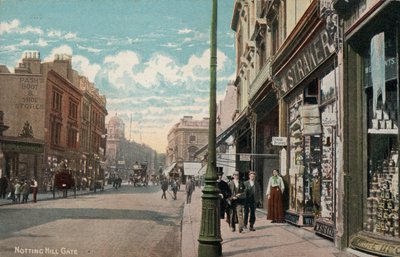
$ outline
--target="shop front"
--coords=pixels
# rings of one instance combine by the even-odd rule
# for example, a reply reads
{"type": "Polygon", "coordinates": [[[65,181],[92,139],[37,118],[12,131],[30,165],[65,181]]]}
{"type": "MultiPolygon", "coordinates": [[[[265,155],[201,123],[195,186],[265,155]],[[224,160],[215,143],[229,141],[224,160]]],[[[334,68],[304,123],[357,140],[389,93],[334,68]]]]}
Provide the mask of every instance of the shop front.
{"type": "Polygon", "coordinates": [[[280,120],[280,135],[287,137],[287,145],[281,153],[286,155],[281,157],[281,163],[286,160],[284,175],[288,188],[288,208],[285,215],[286,221],[298,226],[313,226],[316,233],[332,239],[335,237],[336,209],[335,199],[336,191],[337,162],[336,153],[338,149],[337,135],[338,123],[338,58],[336,54],[337,45],[326,22],[316,14],[307,23],[303,24],[304,31],[296,36],[300,38],[293,42],[307,42],[302,45],[296,45],[288,46],[289,51],[273,66],[276,84],[279,91],[281,100],[280,105],[282,116],[280,120]]]}
{"type": "Polygon", "coordinates": [[[344,106],[345,110],[344,129],[344,135],[348,140],[344,146],[345,189],[344,222],[345,231],[342,243],[355,249],[383,256],[400,256],[399,199],[399,96],[399,83],[400,17],[400,1],[360,1],[345,12],[341,8],[342,1],[338,1],[337,7],[340,12],[344,26],[344,58],[343,62],[344,72],[344,106]]]}

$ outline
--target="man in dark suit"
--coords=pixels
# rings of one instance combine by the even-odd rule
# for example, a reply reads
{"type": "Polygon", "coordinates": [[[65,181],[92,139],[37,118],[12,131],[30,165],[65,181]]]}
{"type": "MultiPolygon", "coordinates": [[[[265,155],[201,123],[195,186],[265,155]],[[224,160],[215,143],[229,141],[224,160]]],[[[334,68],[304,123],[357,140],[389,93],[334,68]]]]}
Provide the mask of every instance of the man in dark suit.
{"type": "Polygon", "coordinates": [[[220,218],[223,219],[225,218],[225,212],[227,215],[227,219],[225,220],[229,223],[229,206],[227,202],[227,201],[231,196],[231,192],[229,188],[228,183],[226,182],[222,179],[223,173],[222,167],[217,167],[217,176],[218,174],[217,186],[220,190],[219,194],[220,198],[220,218]]]}
{"type": "Polygon", "coordinates": [[[247,228],[248,221],[250,224],[249,230],[251,231],[255,231],[254,224],[256,219],[255,215],[255,211],[257,206],[261,201],[261,190],[259,185],[255,179],[256,174],[255,172],[250,170],[249,173],[249,180],[245,181],[244,184],[246,192],[246,198],[244,210],[244,228],[247,228]]]}
{"type": "Polygon", "coordinates": [[[243,182],[239,180],[239,173],[240,172],[236,171],[233,174],[233,180],[229,182],[229,187],[232,195],[230,199],[231,199],[230,218],[230,223],[231,231],[235,231],[235,224],[238,223],[239,225],[239,233],[242,233],[244,228],[243,211],[244,206],[246,197],[246,193],[245,188],[243,182]]]}

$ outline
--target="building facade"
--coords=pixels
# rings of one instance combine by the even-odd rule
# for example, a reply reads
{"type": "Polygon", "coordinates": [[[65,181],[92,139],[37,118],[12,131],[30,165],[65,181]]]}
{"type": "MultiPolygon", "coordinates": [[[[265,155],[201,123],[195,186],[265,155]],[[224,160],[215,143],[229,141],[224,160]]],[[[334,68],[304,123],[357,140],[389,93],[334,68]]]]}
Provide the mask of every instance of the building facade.
{"type": "Polygon", "coordinates": [[[45,129],[44,129],[46,101],[46,80],[40,72],[40,57],[38,52],[31,52],[25,56],[19,67],[15,69],[15,73],[11,73],[4,65],[0,77],[0,109],[3,113],[2,117],[3,131],[0,140],[1,175],[10,178],[19,177],[28,178],[35,177],[40,180],[42,172],[42,161],[44,152],[45,138],[45,129]]]}
{"type": "Polygon", "coordinates": [[[345,141],[343,145],[343,169],[341,185],[344,195],[340,203],[343,207],[343,211],[340,215],[343,226],[338,242],[341,247],[350,247],[381,256],[400,256],[399,203],[399,166],[398,162],[399,136],[399,57],[400,29],[399,25],[400,17],[400,1],[345,1],[339,0],[334,2],[334,6],[340,17],[342,40],[340,66],[343,67],[341,81],[343,85],[341,89],[343,93],[342,103],[343,107],[343,137],[345,141]]]}
{"type": "Polygon", "coordinates": [[[176,163],[176,170],[179,172],[183,172],[183,162],[188,161],[195,161],[196,157],[195,155],[198,150],[202,147],[208,143],[208,139],[209,121],[207,117],[201,120],[196,120],[191,116],[184,116],[181,120],[172,127],[168,133],[167,140],[168,138],[168,144],[166,154],[166,167],[168,167],[175,163],[176,163]]]}
{"type": "Polygon", "coordinates": [[[231,28],[236,32],[237,58],[237,85],[239,97],[239,117],[246,117],[250,132],[246,134],[238,128],[236,132],[238,152],[250,150],[252,156],[250,164],[264,180],[270,175],[264,169],[279,168],[287,186],[286,205],[286,221],[299,226],[312,226],[316,233],[333,240],[339,249],[348,247],[385,256],[396,256],[400,254],[399,241],[399,167],[398,163],[399,127],[398,121],[399,47],[399,1],[338,0],[302,1],[291,0],[257,1],[237,0],[235,4],[231,28]]]}
{"type": "MultiPolygon", "coordinates": [[[[69,170],[78,178],[82,177],[92,164],[87,163],[88,156],[86,146],[91,145],[92,152],[97,154],[98,166],[104,157],[105,141],[101,141],[101,135],[106,134],[104,122],[107,114],[105,97],[100,95],[93,84],[89,94],[92,100],[89,109],[93,116],[85,116],[86,98],[87,92],[81,86],[79,73],[72,69],[71,61],[72,57],[64,54],[57,54],[52,62],[42,63],[38,52],[26,52],[23,57],[21,62],[15,69],[15,73],[10,73],[4,66],[0,75],[0,86],[1,94],[0,109],[4,114],[4,124],[9,127],[2,135],[3,166],[4,174],[8,177],[30,178],[34,177],[38,180],[40,189],[45,190],[49,188],[56,172],[61,169],[69,170]],[[91,129],[84,131],[88,120],[91,125],[91,129]]],[[[98,168],[98,176],[101,177],[100,169],[98,168]]]]}
{"type": "MultiPolygon", "coordinates": [[[[265,193],[268,179],[275,168],[279,169],[286,183],[285,201],[286,221],[299,226],[313,226],[316,232],[332,239],[336,238],[337,210],[336,200],[338,179],[338,170],[341,148],[341,141],[338,123],[339,76],[338,65],[337,17],[330,1],[275,1],[236,1],[232,22],[232,29],[236,32],[237,54],[237,84],[239,93],[247,95],[240,97],[241,113],[248,121],[247,133],[238,130],[237,148],[239,152],[250,152],[250,163],[238,165],[254,169],[265,193]]],[[[264,208],[267,208],[267,202],[264,198],[264,208]]],[[[243,173],[247,168],[242,168],[243,173]]]]}

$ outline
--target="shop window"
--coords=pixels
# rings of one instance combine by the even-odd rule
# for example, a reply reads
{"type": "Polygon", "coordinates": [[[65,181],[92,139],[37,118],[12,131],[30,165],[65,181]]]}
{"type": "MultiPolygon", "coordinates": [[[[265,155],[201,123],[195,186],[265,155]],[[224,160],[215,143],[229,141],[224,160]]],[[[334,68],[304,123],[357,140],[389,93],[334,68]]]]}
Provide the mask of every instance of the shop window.
{"type": "Polygon", "coordinates": [[[398,80],[396,73],[397,67],[396,58],[395,35],[388,33],[382,32],[372,37],[365,61],[364,73],[366,104],[365,110],[367,119],[366,122],[368,128],[367,145],[368,166],[365,172],[368,179],[368,195],[366,201],[366,209],[364,217],[364,230],[377,234],[386,236],[399,238],[399,185],[398,140],[398,93],[399,91],[397,82],[398,80]]]}

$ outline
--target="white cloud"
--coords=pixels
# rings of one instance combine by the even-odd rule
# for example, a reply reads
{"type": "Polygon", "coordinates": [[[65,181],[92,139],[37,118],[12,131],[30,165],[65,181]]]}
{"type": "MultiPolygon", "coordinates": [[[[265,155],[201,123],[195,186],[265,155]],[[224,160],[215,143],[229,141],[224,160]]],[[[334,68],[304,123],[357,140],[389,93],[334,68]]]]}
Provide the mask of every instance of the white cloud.
{"type": "Polygon", "coordinates": [[[178,30],[178,34],[187,34],[193,32],[191,29],[185,28],[186,29],[182,29],[178,30]]]}
{"type": "Polygon", "coordinates": [[[37,43],[38,46],[44,47],[48,45],[47,41],[41,38],[40,37],[37,43]]]}
{"type": "Polygon", "coordinates": [[[24,27],[19,29],[18,32],[18,33],[23,34],[30,33],[42,35],[43,34],[43,30],[42,29],[33,27],[29,25],[29,26],[24,27]]]}
{"type": "Polygon", "coordinates": [[[45,62],[50,62],[54,60],[55,54],[67,54],[72,56],[73,52],[72,48],[70,46],[66,45],[62,45],[58,47],[52,49],[51,53],[46,57],[44,59],[45,62]]]}
{"type": "MultiPolygon", "coordinates": [[[[187,64],[182,68],[183,76],[186,78],[190,78],[194,80],[208,80],[209,78],[210,53],[210,49],[206,49],[200,57],[198,56],[192,55],[189,60],[187,64]]],[[[222,70],[224,67],[225,62],[228,60],[227,56],[222,52],[218,50],[217,53],[217,70],[222,70]]]]}
{"type": "Polygon", "coordinates": [[[77,34],[76,33],[68,32],[68,33],[64,35],[64,37],[66,40],[75,39],[77,38],[77,34]]]}
{"type": "Polygon", "coordinates": [[[9,33],[16,30],[19,26],[20,25],[20,21],[16,19],[13,20],[8,22],[1,22],[0,25],[0,34],[7,33],[9,33]]]}
{"type": "Polygon", "coordinates": [[[25,39],[21,41],[19,45],[24,46],[30,45],[30,40],[27,40],[25,39]]]}
{"type": "Polygon", "coordinates": [[[0,35],[6,33],[14,33],[23,34],[30,33],[42,35],[43,34],[43,30],[37,27],[33,27],[29,25],[25,27],[20,27],[20,22],[18,19],[14,19],[14,20],[6,22],[1,22],[0,25],[0,35]]]}
{"type": "Polygon", "coordinates": [[[101,49],[91,48],[93,47],[88,47],[77,44],[77,47],[82,50],[85,50],[92,53],[98,53],[102,51],[101,49]]]}
{"type": "Polygon", "coordinates": [[[166,44],[161,44],[160,46],[166,47],[169,48],[174,48],[178,47],[178,44],[170,43],[170,42],[166,44]]]}
{"type": "Polygon", "coordinates": [[[63,34],[59,31],[55,30],[49,30],[47,33],[48,36],[51,37],[61,37],[62,35],[63,34]]]}
{"type": "Polygon", "coordinates": [[[179,75],[180,68],[176,64],[174,60],[166,56],[160,54],[156,54],[150,61],[146,63],[146,67],[143,72],[136,74],[134,77],[137,82],[146,87],[156,86],[161,80],[163,80],[169,83],[174,83],[178,82],[181,78],[179,75]]]}
{"type": "Polygon", "coordinates": [[[109,81],[114,87],[121,88],[127,88],[129,85],[129,81],[134,77],[133,68],[139,64],[139,59],[138,55],[134,52],[130,51],[124,51],[119,53],[115,56],[109,56],[105,57],[104,62],[105,66],[104,69],[107,74],[109,81]]]}
{"type": "Polygon", "coordinates": [[[100,65],[96,64],[91,64],[88,58],[85,57],[80,55],[74,55],[72,58],[72,64],[74,68],[89,79],[89,81],[93,82],[97,74],[100,70],[101,69],[100,65]]]}
{"type": "MultiPolygon", "coordinates": [[[[186,64],[181,65],[172,58],[163,54],[159,53],[154,54],[149,61],[140,63],[138,54],[134,52],[130,51],[121,52],[114,56],[107,56],[104,61],[104,66],[103,71],[106,75],[112,87],[122,89],[127,88],[133,84],[138,84],[145,88],[151,88],[166,84],[177,86],[193,86],[193,81],[205,81],[209,80],[210,50],[205,50],[201,56],[192,55],[186,64]]],[[[223,70],[225,63],[228,59],[226,55],[221,51],[217,51],[218,61],[218,70],[223,70]]],[[[221,76],[219,79],[227,79],[221,76]]]]}

